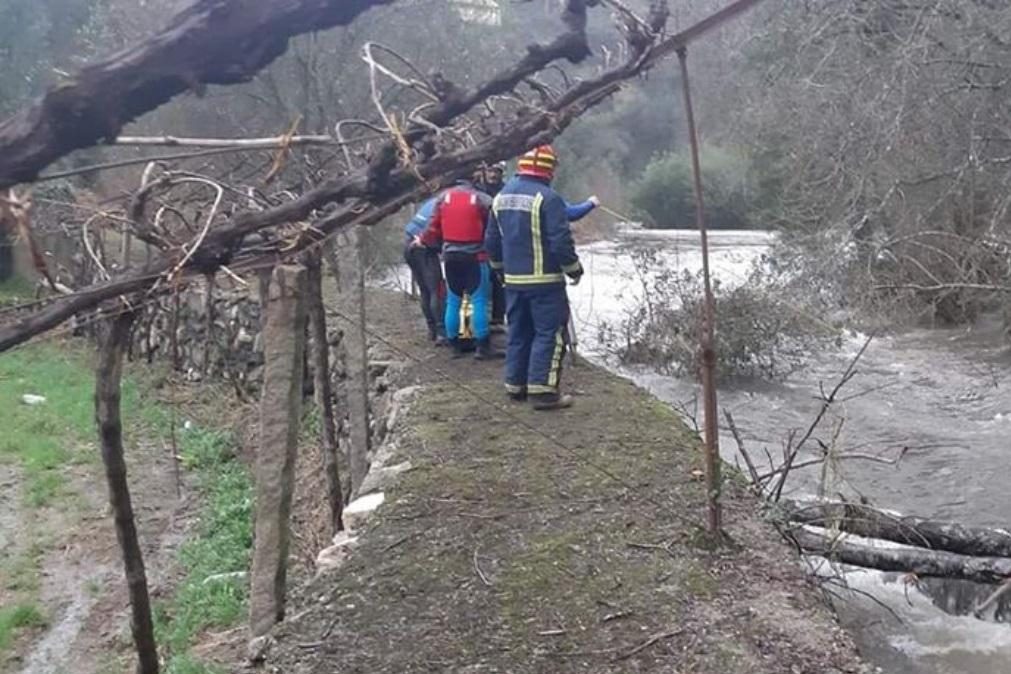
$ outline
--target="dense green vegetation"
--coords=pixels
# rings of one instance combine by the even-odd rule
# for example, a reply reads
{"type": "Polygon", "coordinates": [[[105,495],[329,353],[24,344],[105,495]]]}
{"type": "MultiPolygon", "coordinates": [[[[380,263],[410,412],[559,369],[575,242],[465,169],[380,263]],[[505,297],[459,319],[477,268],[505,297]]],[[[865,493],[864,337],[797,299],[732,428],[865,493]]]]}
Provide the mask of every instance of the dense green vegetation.
{"type": "MultiPolygon", "coordinates": [[[[640,179],[633,183],[630,200],[632,205],[646,216],[646,220],[653,226],[661,228],[695,228],[696,210],[690,156],[685,153],[670,153],[658,156],[647,165],[640,179]]],[[[751,227],[748,166],[743,158],[729,151],[714,147],[706,147],[701,156],[707,223],[713,229],[743,229],[751,227]]]]}

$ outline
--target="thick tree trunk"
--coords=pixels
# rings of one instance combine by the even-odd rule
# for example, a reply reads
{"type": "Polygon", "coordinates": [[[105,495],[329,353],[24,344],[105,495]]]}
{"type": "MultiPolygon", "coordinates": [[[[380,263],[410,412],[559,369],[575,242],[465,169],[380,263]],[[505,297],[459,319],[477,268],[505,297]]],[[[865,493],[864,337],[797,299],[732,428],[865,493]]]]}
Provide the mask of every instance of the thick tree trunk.
{"type": "Polygon", "coordinates": [[[833,561],[851,565],[891,572],[910,573],[923,577],[950,578],[967,580],[979,583],[1002,583],[1011,577],[1011,559],[1002,557],[978,557],[914,548],[886,548],[851,542],[845,539],[839,539],[802,529],[797,529],[790,534],[805,553],[822,556],[833,561]]]}
{"type": "Polygon", "coordinates": [[[325,309],[322,292],[322,261],[318,252],[312,252],[307,259],[308,292],[307,296],[310,321],[315,400],[321,416],[323,468],[327,483],[327,498],[331,515],[332,534],[342,530],[343,499],[338,462],[339,447],[337,426],[333,406],[333,394],[330,375],[329,352],[325,309]]]}
{"type": "Polygon", "coordinates": [[[135,524],[124,456],[120,407],[122,374],[124,355],[129,344],[130,332],[134,319],[134,313],[124,313],[112,320],[109,332],[102,345],[96,377],[95,410],[103,460],[118,541],[121,548],[129,592],[132,615],[131,627],[139,661],[137,671],[141,674],[157,674],[159,667],[145,568],[135,524]]]}
{"type": "Polygon", "coordinates": [[[898,516],[863,504],[845,503],[782,501],[776,517],[789,522],[806,524],[826,528],[834,528],[864,537],[890,541],[908,545],[972,556],[1011,558],[1011,532],[1001,529],[965,525],[910,516],[898,516]]]}
{"type": "Polygon", "coordinates": [[[294,489],[294,474],[301,410],[305,337],[305,274],[302,268],[282,265],[275,268],[270,285],[264,336],[265,370],[260,414],[261,434],[255,467],[256,499],[255,529],[250,606],[251,632],[257,637],[265,634],[284,617],[292,498],[294,489]]]}

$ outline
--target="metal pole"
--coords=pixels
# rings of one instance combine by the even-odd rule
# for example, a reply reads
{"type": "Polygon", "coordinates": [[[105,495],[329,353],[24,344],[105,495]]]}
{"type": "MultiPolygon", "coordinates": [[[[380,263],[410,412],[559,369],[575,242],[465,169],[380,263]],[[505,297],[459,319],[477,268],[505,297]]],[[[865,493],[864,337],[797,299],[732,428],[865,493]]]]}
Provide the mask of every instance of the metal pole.
{"type": "Polygon", "coordinates": [[[691,152],[696,210],[696,218],[700,236],[704,285],[704,294],[703,314],[699,337],[702,366],[701,374],[704,406],[705,471],[708,513],[708,529],[711,535],[718,535],[722,528],[722,518],[720,498],[721,486],[718,428],[714,335],[716,316],[710,274],[708,241],[699,155],[699,146],[690,90],[686,47],[677,50],[680,65],[682,85],[691,152]]]}

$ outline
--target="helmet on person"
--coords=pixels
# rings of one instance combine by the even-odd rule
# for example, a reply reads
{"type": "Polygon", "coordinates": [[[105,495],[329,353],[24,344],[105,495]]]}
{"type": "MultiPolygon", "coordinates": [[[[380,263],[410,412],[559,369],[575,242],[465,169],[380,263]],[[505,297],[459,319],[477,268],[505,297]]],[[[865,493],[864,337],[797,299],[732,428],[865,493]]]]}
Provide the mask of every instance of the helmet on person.
{"type": "Polygon", "coordinates": [[[507,171],[508,167],[508,163],[504,161],[500,161],[493,164],[489,167],[490,170],[503,174],[507,171]]]}
{"type": "Polygon", "coordinates": [[[551,145],[541,145],[527,152],[521,156],[518,162],[517,174],[551,180],[554,174],[557,163],[557,157],[551,145]]]}

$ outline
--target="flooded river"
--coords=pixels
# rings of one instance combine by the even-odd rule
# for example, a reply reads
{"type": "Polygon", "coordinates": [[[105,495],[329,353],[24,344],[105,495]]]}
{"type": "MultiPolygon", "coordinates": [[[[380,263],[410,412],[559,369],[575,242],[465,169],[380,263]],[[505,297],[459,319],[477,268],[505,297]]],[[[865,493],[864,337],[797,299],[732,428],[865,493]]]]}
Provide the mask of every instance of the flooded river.
{"type": "MultiPolygon", "coordinates": [[[[1011,357],[1002,343],[998,324],[985,322],[968,330],[918,330],[875,338],[860,361],[858,374],[847,386],[835,418],[845,418],[840,445],[855,452],[894,454],[909,447],[898,466],[859,461],[844,462],[827,493],[862,494],[876,505],[906,513],[983,525],[1006,526],[1011,512],[1008,463],[1011,432],[1011,357]]],[[[886,673],[987,674],[1011,671],[1011,626],[953,614],[989,591],[964,584],[930,583],[922,593],[891,574],[857,571],[847,574],[851,586],[873,598],[856,593],[838,609],[854,629],[866,655],[886,673]]],[[[616,369],[603,355],[595,337],[601,322],[616,322],[641,298],[642,288],[633,268],[630,249],[644,246],[660,252],[669,265],[692,270],[701,268],[697,235],[690,232],[651,232],[627,230],[613,240],[594,243],[580,248],[587,276],[570,294],[582,352],[616,369]]],[[[813,356],[807,367],[781,383],[738,382],[720,387],[720,407],[731,410],[749,448],[759,454],[764,446],[777,457],[789,429],[805,429],[817,412],[819,385],[833,386],[867,337],[851,332],[841,346],[813,356]]],[[[742,281],[773,239],[763,232],[716,232],[711,240],[713,274],[727,285],[742,281]]],[[[640,370],[626,373],[666,401],[685,404],[697,394],[694,382],[640,370]]],[[[819,475],[817,467],[793,477],[795,490],[814,492],[819,475]]],[[[721,443],[725,460],[736,461],[733,439],[724,431],[721,443]]]]}

